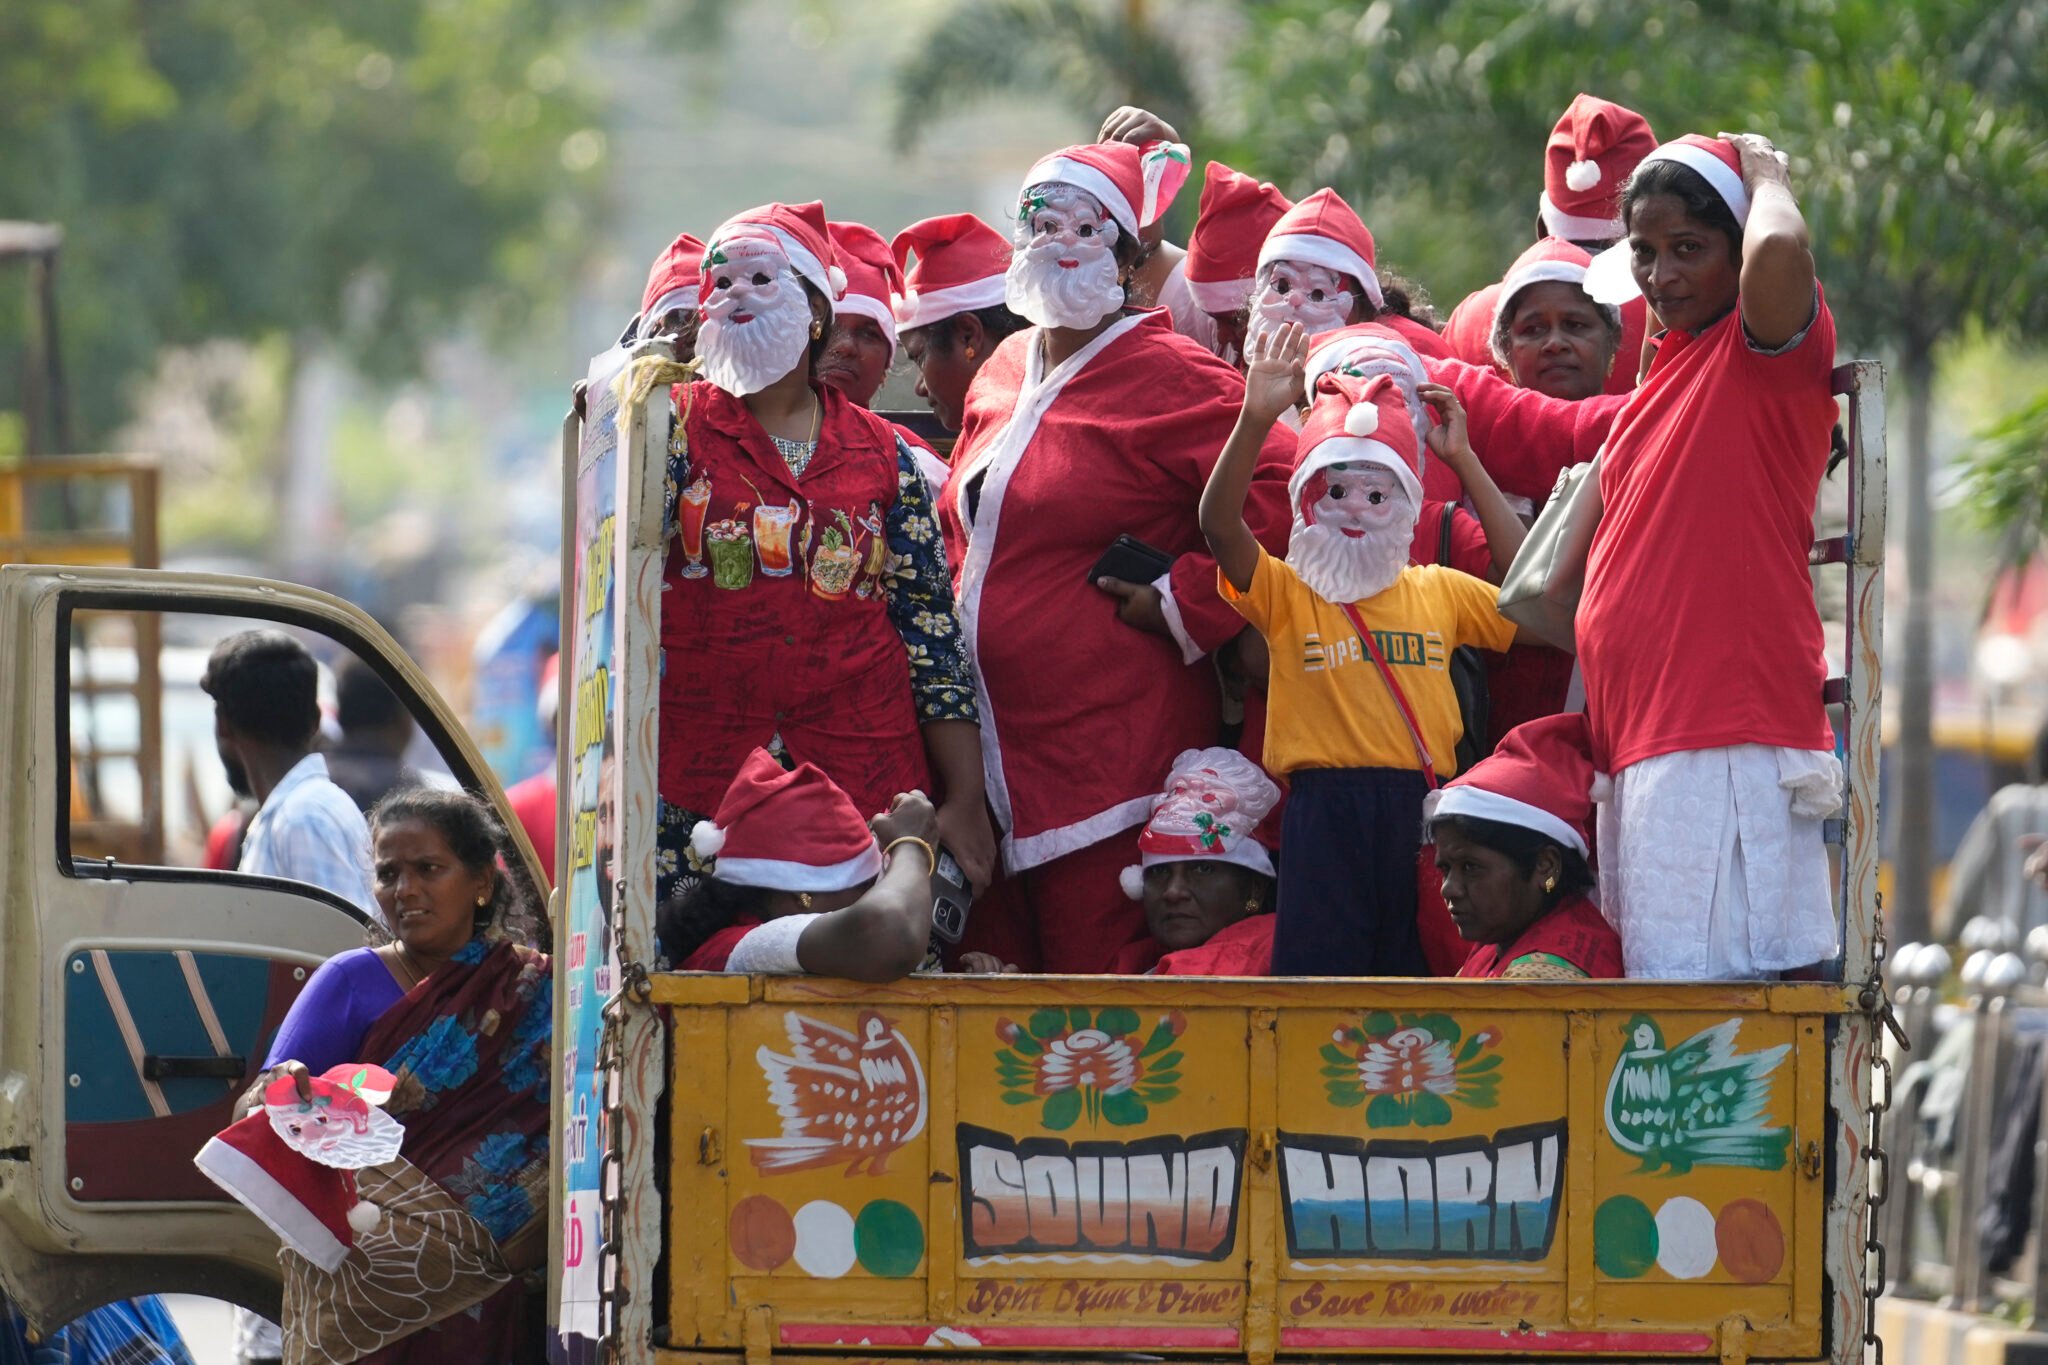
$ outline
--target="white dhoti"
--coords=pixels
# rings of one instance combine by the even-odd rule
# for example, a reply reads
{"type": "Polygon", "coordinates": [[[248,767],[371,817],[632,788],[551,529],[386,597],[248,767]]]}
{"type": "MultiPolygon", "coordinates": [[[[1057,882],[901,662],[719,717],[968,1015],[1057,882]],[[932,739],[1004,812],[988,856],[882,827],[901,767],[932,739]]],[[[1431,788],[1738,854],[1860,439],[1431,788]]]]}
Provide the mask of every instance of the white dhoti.
{"type": "Polygon", "coordinates": [[[1749,745],[1662,754],[1633,764],[1614,776],[1612,795],[1598,810],[1598,876],[1602,910],[1622,939],[1627,977],[1688,980],[1754,979],[1833,958],[1839,943],[1822,822],[1841,806],[1842,768],[1832,752],[1749,745]]]}

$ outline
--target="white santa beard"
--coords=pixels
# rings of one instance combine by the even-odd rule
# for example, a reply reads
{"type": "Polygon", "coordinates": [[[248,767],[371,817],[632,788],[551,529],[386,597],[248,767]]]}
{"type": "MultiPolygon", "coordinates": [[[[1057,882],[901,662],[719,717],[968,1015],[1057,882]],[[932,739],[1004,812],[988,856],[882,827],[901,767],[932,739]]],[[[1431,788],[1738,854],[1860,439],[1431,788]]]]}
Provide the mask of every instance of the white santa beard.
{"type": "Polygon", "coordinates": [[[706,311],[696,340],[696,354],[702,363],[704,376],[724,391],[738,398],[763,390],[790,373],[802,360],[809,337],[810,310],[800,292],[796,301],[753,312],[749,322],[735,325],[725,315],[732,310],[706,311]]]}
{"type": "Polygon", "coordinates": [[[1277,332],[1289,322],[1299,322],[1311,340],[1347,325],[1346,315],[1330,305],[1310,304],[1295,308],[1282,301],[1262,303],[1255,299],[1249,311],[1245,348],[1247,355],[1256,354],[1256,344],[1259,339],[1277,332]]]}
{"type": "Polygon", "coordinates": [[[1314,592],[1336,605],[1367,600],[1392,586],[1409,561],[1415,518],[1411,503],[1409,515],[1382,530],[1353,537],[1331,524],[1305,525],[1297,514],[1285,561],[1314,592]]]}
{"type": "Polygon", "coordinates": [[[1122,309],[1125,301],[1113,250],[1104,247],[1072,246],[1046,243],[1017,250],[1006,277],[1006,303],[1010,309],[1040,327],[1090,328],[1122,309]],[[1068,270],[1057,263],[1062,259],[1078,259],[1079,265],[1068,270]]]}

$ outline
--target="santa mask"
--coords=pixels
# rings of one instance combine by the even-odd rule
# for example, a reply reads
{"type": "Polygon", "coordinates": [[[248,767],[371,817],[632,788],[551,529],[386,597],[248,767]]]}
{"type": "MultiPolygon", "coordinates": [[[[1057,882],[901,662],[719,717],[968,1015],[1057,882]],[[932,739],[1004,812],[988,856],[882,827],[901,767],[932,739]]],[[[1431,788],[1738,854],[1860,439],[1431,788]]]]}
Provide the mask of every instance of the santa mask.
{"type": "Polygon", "coordinates": [[[1392,585],[1408,562],[1418,507],[1396,473],[1382,465],[1367,462],[1335,463],[1325,466],[1305,482],[1285,560],[1311,589],[1332,603],[1356,602],[1371,598],[1392,585]]]}
{"type": "Polygon", "coordinates": [[[1119,311],[1126,303],[1114,250],[1120,228],[1094,196],[1075,187],[1055,182],[1032,187],[1022,196],[1013,241],[1014,251],[1006,278],[1006,301],[1010,309],[1035,324],[1048,327],[1089,328],[1119,311]]]}
{"type": "Polygon", "coordinates": [[[802,363],[813,320],[808,295],[778,242],[768,233],[742,231],[716,241],[707,253],[702,271],[709,286],[703,298],[696,350],[707,379],[736,398],[760,391],[786,376],[802,363]]]}
{"type": "Polygon", "coordinates": [[[1354,298],[1344,277],[1324,267],[1279,258],[1260,267],[1256,275],[1247,328],[1247,352],[1255,355],[1257,339],[1275,332],[1290,322],[1300,324],[1310,339],[1350,324],[1354,298]]]}

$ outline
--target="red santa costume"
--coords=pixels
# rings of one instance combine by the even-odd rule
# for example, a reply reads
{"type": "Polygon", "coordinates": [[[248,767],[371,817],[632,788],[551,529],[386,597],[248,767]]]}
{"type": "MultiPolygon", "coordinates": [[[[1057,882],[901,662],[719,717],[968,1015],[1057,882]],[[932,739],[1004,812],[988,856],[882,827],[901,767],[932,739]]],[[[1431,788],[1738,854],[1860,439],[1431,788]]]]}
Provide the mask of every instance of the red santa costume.
{"type": "MultiPolygon", "coordinates": [[[[971,685],[921,476],[901,455],[893,428],[828,386],[811,385],[820,407],[816,441],[777,444],[736,393],[702,379],[675,390],[679,418],[669,463],[679,513],[662,596],[660,779],[663,894],[681,875],[689,824],[719,800],[752,750],[778,744],[793,760],[813,762],[847,789],[859,810],[884,811],[895,793],[930,787],[921,723],[973,717],[971,685]],[[884,570],[898,556],[919,565],[913,582],[884,570]]],[[[744,328],[795,329],[794,360],[777,351],[753,370],[773,380],[801,363],[811,317],[799,278],[835,301],[846,283],[828,239],[821,205],[775,205],[736,217],[714,234],[707,263],[743,259],[744,269],[704,269],[699,357],[712,367],[724,326],[740,329],[731,354],[744,356],[744,328]]]]}
{"type": "Polygon", "coordinates": [[[1451,351],[1431,328],[1400,315],[1385,313],[1385,298],[1375,267],[1375,245],[1371,234],[1354,210],[1335,191],[1325,187],[1290,208],[1271,229],[1258,255],[1258,293],[1252,303],[1255,324],[1276,327],[1288,321],[1299,321],[1313,337],[1346,324],[1348,320],[1340,311],[1326,317],[1318,313],[1311,289],[1289,287],[1283,266],[1319,268],[1337,276],[1343,285],[1361,296],[1351,309],[1396,330],[1420,355],[1450,359],[1451,351]]]}
{"type": "MultiPolygon", "coordinates": [[[[1072,229],[1045,236],[1012,259],[1010,306],[1041,324],[1006,338],[975,377],[940,511],[982,699],[984,763],[1007,871],[1016,884],[1046,970],[1103,971],[1141,930],[1141,916],[1116,885],[1128,849],[1121,835],[1142,821],[1175,753],[1212,743],[1219,722],[1217,685],[1205,654],[1237,635],[1243,624],[1216,596],[1214,564],[1196,522],[1197,501],[1242,405],[1242,380],[1234,369],[1171,328],[1159,312],[1118,315],[1115,270],[1072,229]],[[1171,639],[1125,625],[1089,570],[1117,537],[1126,533],[1176,558],[1158,582],[1171,639]],[[1061,304],[1072,328],[1100,326],[1092,340],[1048,371],[1042,334],[1053,306],[1029,295],[1046,280],[1085,282],[1100,273],[1099,288],[1061,304]],[[1032,254],[1049,243],[1059,267],[1032,254]]],[[[1042,160],[1025,179],[1023,228],[1048,225],[1047,200],[1083,191],[1104,217],[1085,225],[1097,243],[1137,230],[1166,206],[1149,149],[1100,143],[1070,148],[1042,160]]],[[[1279,549],[1285,544],[1288,434],[1278,430],[1267,441],[1247,516],[1279,549]]],[[[1007,961],[1031,945],[1002,942],[1007,961]]],[[[975,925],[993,920],[978,903],[975,925]]]]}
{"type": "MultiPolygon", "coordinates": [[[[1838,806],[1841,773],[1821,695],[1825,670],[1822,631],[1808,570],[1813,511],[1837,409],[1830,392],[1836,330],[1816,283],[1812,323],[1782,346],[1766,351],[1749,338],[1738,305],[1697,334],[1664,331],[1643,384],[1611,432],[1600,469],[1604,513],[1589,554],[1577,632],[1596,757],[1615,776],[1613,797],[1599,813],[1602,907],[1623,935],[1630,976],[1741,979],[1832,958],[1837,936],[1821,824],[1838,806]]],[[[1645,162],[1672,160],[1699,175],[1742,224],[1750,206],[1736,150],[1723,140],[1689,136],[1659,148],[1645,162]]]]}
{"type": "MultiPolygon", "coordinates": [[[[888,343],[891,365],[899,350],[899,331],[893,305],[905,288],[904,277],[890,244],[870,227],[858,223],[833,221],[827,225],[836,256],[847,276],[846,294],[835,304],[835,314],[864,316],[874,322],[888,343]]],[[[909,451],[932,491],[942,486],[949,470],[946,462],[909,428],[894,422],[891,426],[909,451]]]]}
{"type": "MultiPolygon", "coordinates": [[[[1546,235],[1565,239],[1593,252],[1622,238],[1619,191],[1637,165],[1658,145],[1647,119],[1633,110],[1582,92],[1578,94],[1556,124],[1545,149],[1544,187],[1539,199],[1539,217],[1546,235]]],[[[1460,302],[1445,325],[1444,338],[1456,358],[1479,366],[1500,364],[1491,344],[1493,321],[1498,310],[1503,285],[1488,285],[1460,302]]],[[[1621,305],[1622,334],[1604,391],[1622,395],[1635,388],[1647,321],[1647,304],[1639,297],[1621,305]]]]}
{"type": "MultiPolygon", "coordinates": [[[[1254,287],[1260,249],[1271,230],[1293,205],[1276,187],[1233,170],[1220,162],[1210,161],[1206,167],[1196,222],[1191,230],[1182,266],[1193,305],[1210,318],[1212,335],[1216,317],[1233,317],[1245,311],[1254,287]]],[[[1211,348],[1228,361],[1239,361],[1235,351],[1212,343],[1211,348]]]]}
{"type": "MultiPolygon", "coordinates": [[[[1230,864],[1248,869],[1268,879],[1265,891],[1240,904],[1217,908],[1233,917],[1200,942],[1169,951],[1154,935],[1128,946],[1118,957],[1115,970],[1121,974],[1212,976],[1264,976],[1270,969],[1274,920],[1271,887],[1277,871],[1256,831],[1280,800],[1280,790],[1256,764],[1234,749],[1187,750],[1175,760],[1164,791],[1153,799],[1151,815],[1138,839],[1139,863],[1124,868],[1121,885],[1132,900],[1145,900],[1147,870],[1172,863],[1230,864]]],[[[1162,899],[1156,907],[1148,906],[1147,916],[1155,931],[1183,941],[1205,918],[1194,905],[1162,899]]]]}
{"type": "MultiPolygon", "coordinates": [[[[1589,856],[1587,833],[1592,816],[1595,776],[1590,755],[1590,738],[1583,714],[1546,717],[1518,728],[1504,739],[1495,753],[1429,797],[1425,806],[1428,821],[1460,816],[1528,829],[1584,859],[1589,856]]],[[[1583,892],[1558,892],[1556,902],[1510,941],[1474,944],[1458,973],[1460,977],[1534,979],[1610,978],[1622,975],[1621,940],[1583,892]]]]}

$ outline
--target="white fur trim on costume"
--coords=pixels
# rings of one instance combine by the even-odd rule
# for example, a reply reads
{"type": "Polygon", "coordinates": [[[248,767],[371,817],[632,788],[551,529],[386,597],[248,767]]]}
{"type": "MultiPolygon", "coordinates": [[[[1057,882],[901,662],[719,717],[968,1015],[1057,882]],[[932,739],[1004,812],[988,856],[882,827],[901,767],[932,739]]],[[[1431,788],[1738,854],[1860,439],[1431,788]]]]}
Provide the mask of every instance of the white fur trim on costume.
{"type": "Polygon", "coordinates": [[[1248,277],[1243,279],[1224,281],[1198,281],[1187,277],[1186,282],[1191,297],[1201,311],[1212,314],[1234,314],[1244,308],[1255,286],[1255,279],[1248,277]]]}
{"type": "Polygon", "coordinates": [[[1126,232],[1136,235],[1140,226],[1136,206],[1131,204],[1121,189],[1103,172],[1086,163],[1051,154],[1034,164],[1020,188],[1018,203],[1022,202],[1023,193],[1034,186],[1045,183],[1063,183],[1084,190],[1095,197],[1126,232]]]}
{"type": "Polygon", "coordinates": [[[1600,218],[1570,214],[1560,209],[1544,191],[1539,198],[1539,213],[1550,235],[1577,242],[1598,241],[1612,241],[1623,236],[1625,229],[1620,217],[1600,218]]]}
{"type": "Polygon", "coordinates": [[[1598,804],[1612,799],[1614,788],[1614,779],[1610,774],[1596,771],[1593,776],[1589,792],[1590,799],[1598,804]]]}
{"type": "Polygon", "coordinates": [[[1633,273],[1632,255],[1628,241],[1624,239],[1594,256],[1581,286],[1596,303],[1617,307],[1641,295],[1633,273]]]}
{"type": "Polygon", "coordinates": [[[1006,275],[1001,273],[978,280],[938,289],[910,292],[896,300],[896,321],[899,329],[908,330],[932,324],[959,314],[1006,303],[1006,275]]]}
{"type": "Polygon", "coordinates": [[[890,346],[891,363],[893,363],[898,343],[897,323],[893,311],[887,303],[863,294],[850,293],[838,301],[837,314],[853,314],[870,318],[879,325],[890,346]]]}
{"type": "Polygon", "coordinates": [[[1568,188],[1576,192],[1583,192],[1592,188],[1600,183],[1602,175],[1601,168],[1597,161],[1580,160],[1570,163],[1566,168],[1565,181],[1568,188]]]}
{"type": "Polygon", "coordinates": [[[342,1264],[350,1249],[298,1197],[249,1154],[217,1136],[210,1139],[193,1158],[195,1166],[241,1202],[288,1245],[312,1263],[330,1274],[342,1264]]]}
{"type": "Polygon", "coordinates": [[[1038,866],[1142,825],[1150,816],[1153,796],[1147,795],[1120,803],[1083,820],[1020,839],[1006,834],[1002,842],[1006,870],[1017,872],[1038,866]]]}
{"type": "Polygon", "coordinates": [[[1171,569],[1154,580],[1151,586],[1161,594],[1161,609],[1170,633],[1179,647],[1185,664],[1192,665],[1200,661],[1207,652],[1191,638],[1188,632],[1171,583],[1171,569]]]}
{"type": "Polygon", "coordinates": [[[1141,863],[1144,868],[1175,862],[1194,861],[1220,862],[1245,867],[1268,876],[1277,876],[1277,872],[1265,847],[1256,838],[1246,837],[1227,852],[1205,852],[1183,855],[1141,854],[1141,863]]]}
{"type": "Polygon", "coordinates": [[[1372,265],[1354,250],[1333,239],[1306,233],[1291,233],[1284,235],[1269,235],[1262,246],[1258,259],[1259,269],[1277,260],[1289,260],[1323,267],[1358,280],[1376,310],[1385,306],[1380,284],[1372,265]]]}
{"type": "Polygon", "coordinates": [[[1643,159],[1638,168],[1660,161],[1674,161],[1694,171],[1706,180],[1727,205],[1739,226],[1744,225],[1750,208],[1750,197],[1739,173],[1728,166],[1721,158],[1702,148],[1686,142],[1673,142],[1659,147],[1643,159]]]}
{"type": "Polygon", "coordinates": [[[1129,865],[1120,870],[1119,883],[1127,898],[1135,901],[1143,898],[1143,868],[1139,865],[1129,865]]]}
{"type": "Polygon", "coordinates": [[[714,879],[735,885],[796,892],[827,892],[848,890],[872,879],[881,873],[883,862],[879,847],[873,843],[854,857],[832,865],[820,866],[776,859],[722,857],[717,860],[712,875],[714,879]]]}
{"type": "Polygon", "coordinates": [[[1289,481],[1289,501],[1298,512],[1303,492],[1310,477],[1330,465],[1337,463],[1374,463],[1393,470],[1418,510],[1423,499],[1423,491],[1419,477],[1402,456],[1390,446],[1370,438],[1339,436],[1325,439],[1303,455],[1289,481]]]}
{"type": "Polygon", "coordinates": [[[774,236],[797,273],[823,293],[830,304],[837,304],[845,282],[843,273],[835,266],[828,271],[821,259],[802,244],[795,236],[783,229],[768,225],[749,223],[747,227],[763,227],[774,236]]]}
{"type": "Polygon", "coordinates": [[[715,859],[723,847],[726,839],[725,832],[711,820],[700,820],[693,827],[690,839],[690,846],[700,859],[707,861],[715,859]]]}
{"type": "Polygon", "coordinates": [[[1580,832],[1551,812],[1508,796],[1470,784],[1455,784],[1441,790],[1433,809],[1425,811],[1427,819],[1461,815],[1509,824],[1532,830],[1584,856],[1588,853],[1587,841],[1580,832]]]}
{"type": "Polygon", "coordinates": [[[351,1228],[359,1234],[369,1234],[377,1229],[382,1219],[382,1211],[377,1205],[366,1200],[360,1200],[348,1211],[347,1220],[351,1228]]]}
{"type": "Polygon", "coordinates": [[[1361,438],[1371,436],[1377,431],[1379,420],[1377,404],[1369,402],[1361,402],[1353,405],[1344,417],[1343,428],[1348,435],[1361,438]]]}

